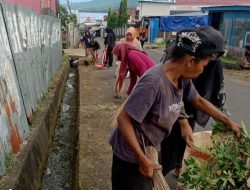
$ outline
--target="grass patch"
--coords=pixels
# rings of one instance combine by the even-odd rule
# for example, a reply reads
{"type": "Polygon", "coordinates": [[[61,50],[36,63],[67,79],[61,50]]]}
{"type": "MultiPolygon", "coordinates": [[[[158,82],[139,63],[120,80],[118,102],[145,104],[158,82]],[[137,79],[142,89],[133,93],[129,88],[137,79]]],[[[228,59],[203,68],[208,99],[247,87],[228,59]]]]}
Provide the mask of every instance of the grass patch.
{"type": "Polygon", "coordinates": [[[14,159],[13,155],[10,154],[6,157],[5,162],[5,167],[7,172],[12,171],[14,167],[14,159]]]}
{"type": "Polygon", "coordinates": [[[227,57],[221,56],[220,59],[223,63],[228,64],[237,64],[238,60],[238,59],[232,56],[225,56],[227,57]]]}
{"type": "Polygon", "coordinates": [[[220,57],[220,59],[224,66],[224,68],[232,70],[239,70],[241,69],[239,65],[239,61],[238,58],[228,55],[229,56],[223,57],[225,56],[220,57]]]}
{"type": "Polygon", "coordinates": [[[153,42],[145,42],[145,45],[151,47],[155,47],[164,48],[166,46],[166,42],[164,41],[160,42],[157,42],[159,43],[153,42]]]}

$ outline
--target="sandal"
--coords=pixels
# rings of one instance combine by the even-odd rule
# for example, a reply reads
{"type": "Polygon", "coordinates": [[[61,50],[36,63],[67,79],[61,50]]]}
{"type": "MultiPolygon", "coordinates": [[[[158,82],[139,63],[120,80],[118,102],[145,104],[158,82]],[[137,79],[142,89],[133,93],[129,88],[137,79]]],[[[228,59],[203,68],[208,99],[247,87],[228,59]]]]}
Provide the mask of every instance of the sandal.
{"type": "Polygon", "coordinates": [[[117,95],[115,95],[114,98],[117,99],[121,99],[121,96],[117,95]]]}

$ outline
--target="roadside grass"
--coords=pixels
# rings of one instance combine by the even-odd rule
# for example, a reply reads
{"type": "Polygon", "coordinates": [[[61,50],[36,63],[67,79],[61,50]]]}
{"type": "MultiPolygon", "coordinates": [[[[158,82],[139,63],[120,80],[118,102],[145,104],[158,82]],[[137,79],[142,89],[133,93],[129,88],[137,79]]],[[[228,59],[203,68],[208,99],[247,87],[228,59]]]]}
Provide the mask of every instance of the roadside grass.
{"type": "Polygon", "coordinates": [[[166,42],[164,41],[160,42],[145,42],[145,46],[150,47],[164,48],[166,46],[166,42]]]}
{"type": "Polygon", "coordinates": [[[237,64],[238,59],[232,56],[228,56],[230,55],[224,57],[224,56],[219,57],[221,58],[220,59],[223,63],[228,64],[237,64]]]}
{"type": "Polygon", "coordinates": [[[5,158],[5,163],[4,161],[6,171],[9,172],[9,171],[13,171],[15,164],[14,160],[14,156],[10,154],[5,158]]]}
{"type": "Polygon", "coordinates": [[[238,58],[228,55],[226,56],[221,56],[220,59],[224,66],[224,68],[228,69],[239,70],[241,69],[238,62],[238,58]]]}

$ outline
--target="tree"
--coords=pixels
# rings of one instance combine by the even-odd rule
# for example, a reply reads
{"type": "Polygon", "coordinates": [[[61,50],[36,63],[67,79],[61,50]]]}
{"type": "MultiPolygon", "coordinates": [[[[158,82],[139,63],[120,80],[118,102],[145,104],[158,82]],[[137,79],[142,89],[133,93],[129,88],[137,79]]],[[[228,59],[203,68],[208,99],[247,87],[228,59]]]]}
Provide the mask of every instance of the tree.
{"type": "Polygon", "coordinates": [[[68,23],[73,22],[76,26],[77,22],[77,15],[74,13],[70,15],[65,7],[64,7],[60,5],[59,17],[61,20],[61,25],[65,27],[66,27],[68,23]]]}
{"type": "Polygon", "coordinates": [[[117,24],[118,18],[117,14],[113,11],[112,12],[111,7],[109,7],[108,15],[107,22],[107,26],[111,28],[117,28],[117,24]]]}
{"type": "MultiPolygon", "coordinates": [[[[63,43],[63,47],[66,48],[69,44],[69,29],[70,31],[69,24],[71,23],[73,28],[72,32],[73,36],[72,39],[75,40],[75,36],[74,29],[77,24],[77,15],[75,13],[69,14],[66,8],[60,5],[59,13],[59,17],[61,20],[61,26],[63,26],[66,30],[62,35],[63,43]]],[[[75,43],[74,41],[73,43],[75,43]]]]}
{"type": "Polygon", "coordinates": [[[108,20],[108,27],[113,28],[117,28],[117,24],[118,16],[117,15],[113,10],[110,15],[110,18],[108,20]]]}
{"type": "Polygon", "coordinates": [[[66,8],[60,5],[59,17],[61,20],[61,25],[65,27],[66,27],[67,23],[69,23],[70,18],[68,12],[66,8]]]}
{"type": "Polygon", "coordinates": [[[70,15],[70,21],[74,23],[76,26],[77,22],[77,15],[74,13],[70,15]]]}
{"type": "Polygon", "coordinates": [[[69,0],[67,0],[67,3],[70,15],[72,14],[71,9],[70,3],[69,0]]]}
{"type": "Polygon", "coordinates": [[[121,0],[120,5],[119,11],[118,22],[118,26],[121,27],[126,25],[128,20],[128,16],[127,12],[128,2],[127,0],[121,0]]]}
{"type": "Polygon", "coordinates": [[[112,10],[111,12],[111,7],[109,7],[108,14],[108,18],[110,18],[110,17],[112,10]]]}

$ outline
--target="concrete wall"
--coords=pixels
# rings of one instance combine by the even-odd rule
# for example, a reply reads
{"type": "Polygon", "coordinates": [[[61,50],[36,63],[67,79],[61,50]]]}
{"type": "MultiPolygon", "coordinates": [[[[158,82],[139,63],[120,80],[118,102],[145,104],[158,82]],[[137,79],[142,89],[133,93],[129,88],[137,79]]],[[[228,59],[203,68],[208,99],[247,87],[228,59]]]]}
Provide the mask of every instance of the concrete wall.
{"type": "Polygon", "coordinates": [[[144,16],[165,16],[170,14],[170,4],[166,3],[161,3],[145,2],[141,2],[140,5],[140,18],[142,18],[144,16]]]}
{"type": "Polygon", "coordinates": [[[201,7],[205,7],[205,5],[177,5],[173,4],[170,6],[170,10],[173,11],[181,11],[186,12],[184,11],[190,12],[194,12],[201,11],[201,7]]]}
{"type": "Polygon", "coordinates": [[[62,50],[60,36],[60,20],[50,17],[36,14],[33,10],[10,4],[1,3],[0,6],[0,88],[0,175],[5,174],[5,158],[11,154],[18,154],[21,144],[27,139],[29,132],[28,117],[31,121],[33,111],[36,111],[38,103],[47,91],[50,84],[51,79],[60,66],[61,60],[61,54],[62,50]]]}

